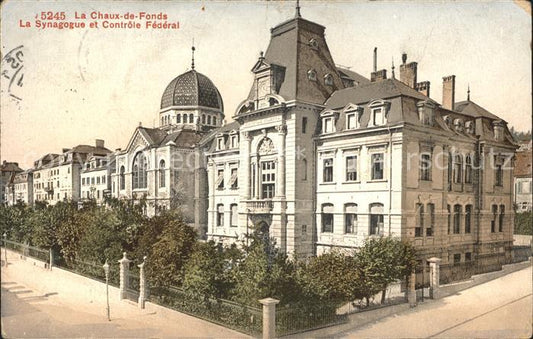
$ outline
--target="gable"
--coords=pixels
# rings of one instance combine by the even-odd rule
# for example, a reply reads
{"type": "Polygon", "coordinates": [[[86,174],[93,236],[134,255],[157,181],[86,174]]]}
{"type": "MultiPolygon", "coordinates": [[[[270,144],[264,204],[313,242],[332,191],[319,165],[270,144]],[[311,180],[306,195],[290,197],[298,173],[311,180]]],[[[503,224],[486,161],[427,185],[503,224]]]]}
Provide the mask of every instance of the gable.
{"type": "Polygon", "coordinates": [[[144,148],[149,147],[150,143],[145,136],[141,133],[139,129],[137,128],[131,138],[126,149],[126,152],[130,152],[130,151],[139,147],[144,148]]]}

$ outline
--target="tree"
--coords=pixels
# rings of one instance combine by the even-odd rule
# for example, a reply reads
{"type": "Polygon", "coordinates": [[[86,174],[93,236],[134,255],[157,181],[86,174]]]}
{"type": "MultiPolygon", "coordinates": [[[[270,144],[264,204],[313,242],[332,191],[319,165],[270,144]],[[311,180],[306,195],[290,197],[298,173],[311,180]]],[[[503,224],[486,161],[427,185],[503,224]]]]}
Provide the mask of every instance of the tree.
{"type": "Polygon", "coordinates": [[[352,256],[344,254],[338,251],[332,251],[310,259],[308,263],[302,263],[299,268],[299,280],[307,298],[318,297],[322,303],[331,303],[338,307],[347,302],[354,300],[357,290],[357,283],[359,279],[355,260],[352,256]]]}
{"type": "Polygon", "coordinates": [[[199,300],[209,306],[209,299],[220,299],[228,297],[229,291],[233,284],[230,272],[230,266],[228,262],[227,252],[221,245],[217,245],[211,241],[206,243],[201,242],[197,242],[194,246],[193,254],[184,267],[184,274],[183,289],[194,299],[199,300]]]}
{"type": "Polygon", "coordinates": [[[253,306],[257,306],[257,301],[262,298],[271,297],[280,300],[280,305],[286,304],[298,300],[299,292],[299,288],[296,282],[296,271],[295,266],[275,245],[274,241],[257,234],[251,237],[251,244],[244,247],[245,254],[243,259],[235,268],[235,280],[234,299],[239,302],[253,306]]]}
{"type": "Polygon", "coordinates": [[[181,286],[183,279],[183,268],[185,264],[190,257],[197,237],[196,233],[191,227],[187,225],[179,215],[173,214],[162,214],[164,215],[152,217],[149,222],[154,223],[156,229],[161,229],[161,233],[156,238],[152,238],[152,245],[149,249],[147,270],[147,274],[150,278],[153,285],[166,286],[170,285],[181,286]]]}
{"type": "Polygon", "coordinates": [[[381,237],[377,238],[371,238],[367,240],[362,248],[357,253],[355,257],[357,263],[359,282],[358,298],[366,298],[367,306],[371,297],[381,291],[382,293],[382,303],[385,299],[385,292],[388,285],[397,280],[409,276],[416,264],[416,253],[413,246],[398,239],[390,237],[381,237]]]}

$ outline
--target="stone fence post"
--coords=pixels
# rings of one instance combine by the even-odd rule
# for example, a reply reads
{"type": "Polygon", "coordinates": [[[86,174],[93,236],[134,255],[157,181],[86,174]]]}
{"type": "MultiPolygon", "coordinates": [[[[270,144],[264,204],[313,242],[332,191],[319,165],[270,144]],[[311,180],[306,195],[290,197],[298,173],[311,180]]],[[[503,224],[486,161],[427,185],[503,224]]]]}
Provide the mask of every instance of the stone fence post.
{"type": "Polygon", "coordinates": [[[145,262],[147,257],[145,255],[143,258],[143,262],[140,264],[138,266],[140,270],[139,274],[139,293],[138,304],[139,308],[143,309],[145,308],[146,290],[146,281],[144,268],[145,262]]]}
{"type": "Polygon", "coordinates": [[[280,301],[272,298],[266,298],[258,301],[263,305],[263,320],[262,339],[271,339],[276,337],[275,329],[276,327],[276,311],[275,313],[276,305],[280,301]]]}
{"type": "Polygon", "coordinates": [[[430,265],[430,298],[433,299],[439,299],[440,297],[440,290],[439,286],[440,286],[439,282],[440,276],[440,265],[441,259],[439,258],[433,257],[427,260],[430,265]]]}
{"type": "Polygon", "coordinates": [[[129,286],[129,265],[131,261],[127,258],[127,253],[123,251],[123,258],[118,261],[120,265],[120,277],[119,296],[120,300],[126,299],[125,298],[126,290],[129,286]]]}
{"type": "Polygon", "coordinates": [[[416,274],[414,270],[410,275],[407,288],[407,299],[410,306],[411,307],[415,307],[417,306],[416,289],[416,274]]]}
{"type": "Polygon", "coordinates": [[[49,269],[52,270],[53,264],[53,251],[51,247],[49,250],[49,269]]]}

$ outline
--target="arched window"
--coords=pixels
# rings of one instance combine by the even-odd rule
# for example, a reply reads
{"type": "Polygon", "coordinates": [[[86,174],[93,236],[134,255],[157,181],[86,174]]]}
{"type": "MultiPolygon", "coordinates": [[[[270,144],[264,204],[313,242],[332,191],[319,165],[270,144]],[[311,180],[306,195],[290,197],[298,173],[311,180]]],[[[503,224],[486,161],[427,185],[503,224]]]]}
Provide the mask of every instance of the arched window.
{"type": "Polygon", "coordinates": [[[133,189],[143,188],[147,188],[147,161],[145,156],[142,152],[138,152],[135,157],[133,161],[132,180],[132,184],[133,189]]]}
{"type": "Polygon", "coordinates": [[[211,116],[207,116],[207,124],[210,125],[211,125],[211,116]]]}
{"type": "Polygon", "coordinates": [[[324,79],[325,85],[329,86],[333,86],[333,76],[330,74],[326,74],[324,77],[324,79]]]}
{"type": "Polygon", "coordinates": [[[177,114],[176,118],[176,122],[179,123],[181,123],[181,114],[177,114]]]}
{"type": "Polygon", "coordinates": [[[202,124],[206,124],[206,116],[204,113],[202,116],[202,124]]]}
{"type": "Polygon", "coordinates": [[[424,205],[421,203],[417,203],[416,206],[416,212],[415,233],[415,237],[421,237],[423,236],[424,224],[424,205]]]}
{"type": "Polygon", "coordinates": [[[216,120],[217,121],[216,117],[213,117],[212,121],[214,126],[215,125],[217,124],[216,120]]]}
{"type": "Polygon", "coordinates": [[[187,123],[187,119],[188,115],[187,114],[183,114],[183,122],[184,124],[187,123]]]}
{"type": "Polygon", "coordinates": [[[312,69],[307,72],[308,79],[311,81],[317,81],[317,75],[315,70],[312,69]]]}
{"type": "Polygon", "coordinates": [[[190,114],[189,115],[189,123],[194,123],[194,117],[192,113],[190,114]]]}
{"type": "Polygon", "coordinates": [[[165,177],[166,179],[165,170],[165,162],[164,160],[160,160],[159,167],[159,187],[164,187],[166,186],[165,177]]]}
{"type": "Polygon", "coordinates": [[[456,234],[460,234],[461,224],[461,218],[462,210],[462,206],[458,204],[457,204],[455,205],[454,206],[454,222],[453,233],[456,234]]]}
{"type": "Polygon", "coordinates": [[[374,204],[370,204],[370,227],[369,234],[372,235],[383,234],[384,226],[384,218],[383,213],[384,209],[383,204],[379,203],[372,203],[374,204]]]}
{"type": "Polygon", "coordinates": [[[307,180],[307,172],[308,170],[307,161],[306,159],[302,159],[302,179],[303,181],[307,180]]]}
{"type": "Polygon", "coordinates": [[[217,207],[216,226],[221,227],[219,226],[224,226],[224,205],[222,204],[218,204],[217,207]]]}
{"type": "Polygon", "coordinates": [[[125,188],[125,170],[124,166],[121,166],[120,169],[119,181],[119,186],[120,190],[124,190],[125,188]]]}

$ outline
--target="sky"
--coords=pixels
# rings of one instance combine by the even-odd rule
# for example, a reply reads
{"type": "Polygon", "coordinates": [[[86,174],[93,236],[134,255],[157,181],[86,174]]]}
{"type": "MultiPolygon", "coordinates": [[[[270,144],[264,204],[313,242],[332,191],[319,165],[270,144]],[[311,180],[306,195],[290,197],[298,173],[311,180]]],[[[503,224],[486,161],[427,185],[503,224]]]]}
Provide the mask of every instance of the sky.
{"type": "MultiPolygon", "coordinates": [[[[24,168],[29,168],[35,160],[48,153],[60,153],[62,149],[84,144],[94,145],[94,139],[104,139],[108,149],[125,148],[134,130],[140,124],[149,127],[156,126],[162,92],[172,79],[190,69],[192,39],[196,46],[195,69],[210,78],[220,91],[224,101],[226,120],[230,121],[239,103],[247,97],[253,78],[251,70],[261,51],[265,51],[269,42],[271,28],[295,15],[295,1],[254,2],[234,1],[158,2],[110,1],[87,2],[43,1],[2,2],[1,13],[2,71],[0,101],[1,117],[0,160],[16,161],[24,168]],[[88,15],[94,11],[119,14],[144,12],[166,14],[168,22],[179,22],[179,29],[145,29],[143,20],[135,20],[143,25],[143,29],[107,29],[90,27],[67,30],[36,28],[35,21],[43,12],[64,13],[67,21],[85,22],[87,27],[92,20],[74,20],[75,13],[88,15]],[[14,70],[6,59],[8,52],[21,45],[22,81],[9,85],[14,70]]],[[[390,77],[391,62],[395,62],[397,76],[402,52],[408,53],[408,61],[418,61],[418,81],[431,81],[431,98],[442,102],[442,77],[456,74],[456,101],[466,100],[467,85],[471,87],[471,100],[501,117],[517,130],[526,131],[531,128],[531,15],[511,1],[442,2],[398,1],[301,1],[302,17],[326,26],[326,39],[335,63],[345,66],[369,78],[372,70],[373,48],[378,47],[378,69],[386,68],[390,77]]]]}

